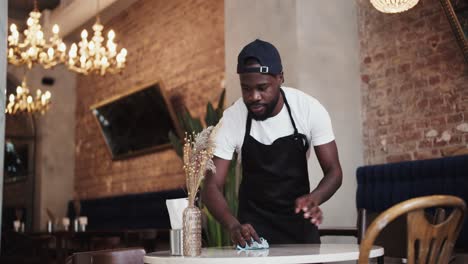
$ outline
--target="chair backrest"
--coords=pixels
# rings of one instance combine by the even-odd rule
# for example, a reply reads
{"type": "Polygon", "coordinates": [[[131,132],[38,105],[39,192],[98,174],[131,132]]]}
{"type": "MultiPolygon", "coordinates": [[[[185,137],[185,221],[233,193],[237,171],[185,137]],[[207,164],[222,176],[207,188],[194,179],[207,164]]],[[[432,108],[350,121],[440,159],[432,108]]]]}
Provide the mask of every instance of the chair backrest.
{"type": "MultiPolygon", "coordinates": [[[[356,200],[356,205],[358,210],[365,209],[367,223],[371,223],[380,213],[401,202],[413,198],[431,195],[451,195],[459,197],[468,203],[468,158],[468,152],[467,155],[444,157],[435,159],[404,161],[400,162],[375,165],[367,165],[358,168],[356,172],[357,185],[356,200]]],[[[384,246],[386,255],[397,257],[407,256],[405,250],[401,251],[392,250],[399,247],[403,242],[406,245],[406,232],[402,232],[396,239],[394,235],[397,230],[401,230],[401,226],[406,227],[406,216],[403,215],[384,230],[375,243],[384,246]]],[[[468,217],[467,217],[460,232],[454,248],[463,251],[468,248],[468,217]]]]}
{"type": "Polygon", "coordinates": [[[443,263],[448,263],[450,257],[456,240],[458,236],[463,223],[466,211],[466,205],[464,201],[458,197],[445,195],[433,195],[415,198],[399,203],[380,214],[372,223],[367,230],[364,237],[361,242],[360,249],[359,264],[367,264],[370,250],[375,240],[379,234],[387,225],[398,217],[406,214],[407,218],[408,241],[407,250],[407,264],[424,263],[430,264],[443,263]],[[445,220],[437,219],[435,224],[430,223],[427,219],[423,211],[428,208],[452,208],[451,213],[445,220]]]}
{"type": "Polygon", "coordinates": [[[97,251],[93,251],[74,253],[71,258],[72,259],[71,263],[74,264],[144,264],[143,259],[145,254],[145,250],[141,248],[125,248],[121,249],[103,250],[97,251]]]}

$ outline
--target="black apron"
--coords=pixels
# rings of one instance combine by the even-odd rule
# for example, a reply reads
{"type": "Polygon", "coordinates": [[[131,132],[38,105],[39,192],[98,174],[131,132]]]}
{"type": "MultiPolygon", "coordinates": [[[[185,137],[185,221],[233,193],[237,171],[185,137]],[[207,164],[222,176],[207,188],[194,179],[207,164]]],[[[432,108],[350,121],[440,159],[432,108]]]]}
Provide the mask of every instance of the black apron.
{"type": "Polygon", "coordinates": [[[248,114],[245,134],[242,149],[242,180],[239,191],[239,207],[238,214],[239,220],[242,224],[247,223],[251,224],[260,237],[264,237],[269,243],[276,244],[321,243],[317,228],[314,224],[310,223],[310,219],[304,219],[302,211],[299,215],[295,213],[295,199],[310,192],[306,153],[309,147],[307,139],[304,134],[299,134],[292,116],[284,91],[280,89],[294,130],[294,134],[276,139],[271,145],[262,144],[250,136],[252,117],[248,114]]]}

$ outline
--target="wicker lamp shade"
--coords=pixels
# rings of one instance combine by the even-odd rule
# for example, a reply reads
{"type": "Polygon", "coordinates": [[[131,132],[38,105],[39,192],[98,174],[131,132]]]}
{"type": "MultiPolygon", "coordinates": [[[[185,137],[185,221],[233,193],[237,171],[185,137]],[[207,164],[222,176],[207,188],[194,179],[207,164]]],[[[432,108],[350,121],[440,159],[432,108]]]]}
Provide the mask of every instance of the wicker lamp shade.
{"type": "Polygon", "coordinates": [[[386,13],[398,13],[406,11],[414,7],[419,1],[420,0],[370,0],[370,1],[375,8],[381,12],[386,13]]]}

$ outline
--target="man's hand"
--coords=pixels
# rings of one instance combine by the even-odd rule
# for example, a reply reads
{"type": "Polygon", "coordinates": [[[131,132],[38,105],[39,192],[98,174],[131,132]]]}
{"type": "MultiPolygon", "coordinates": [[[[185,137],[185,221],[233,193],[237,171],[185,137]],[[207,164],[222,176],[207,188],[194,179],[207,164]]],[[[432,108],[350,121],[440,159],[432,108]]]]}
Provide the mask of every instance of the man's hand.
{"type": "Polygon", "coordinates": [[[246,245],[247,244],[251,245],[252,241],[251,240],[252,238],[256,241],[260,243],[260,239],[255,230],[250,224],[246,224],[240,225],[241,224],[237,225],[236,225],[229,230],[231,235],[231,239],[234,244],[236,245],[240,245],[241,247],[245,247],[246,245]]]}
{"type": "Polygon", "coordinates": [[[307,194],[296,199],[295,204],[295,212],[296,214],[302,212],[304,213],[304,218],[309,219],[311,223],[315,224],[317,226],[321,224],[323,219],[322,211],[319,207],[319,205],[318,201],[314,198],[312,194],[307,194]]]}
{"type": "Polygon", "coordinates": [[[304,213],[304,218],[308,219],[317,226],[321,224],[323,219],[322,211],[319,207],[322,203],[328,200],[338,189],[341,185],[342,181],[342,172],[338,157],[338,153],[335,141],[334,141],[321,145],[315,146],[314,149],[320,165],[323,171],[324,175],[323,179],[319,183],[317,187],[310,193],[296,199],[295,204],[295,210],[296,214],[302,212],[304,213]]]}

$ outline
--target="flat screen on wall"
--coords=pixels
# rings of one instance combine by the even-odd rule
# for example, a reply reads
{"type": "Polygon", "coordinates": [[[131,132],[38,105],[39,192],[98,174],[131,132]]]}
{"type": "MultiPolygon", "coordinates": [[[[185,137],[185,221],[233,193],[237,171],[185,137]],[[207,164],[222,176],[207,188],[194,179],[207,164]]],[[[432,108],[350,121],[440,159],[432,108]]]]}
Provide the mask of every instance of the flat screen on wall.
{"type": "Polygon", "coordinates": [[[161,83],[156,83],[136,89],[125,94],[120,95],[97,104],[91,107],[92,113],[97,121],[105,141],[113,159],[119,159],[163,149],[171,146],[168,135],[170,130],[176,134],[181,135],[177,121],[171,105],[166,97],[161,83]]]}

